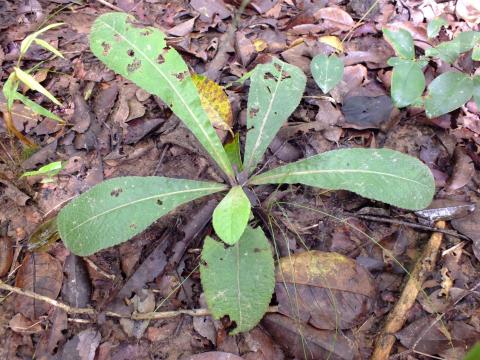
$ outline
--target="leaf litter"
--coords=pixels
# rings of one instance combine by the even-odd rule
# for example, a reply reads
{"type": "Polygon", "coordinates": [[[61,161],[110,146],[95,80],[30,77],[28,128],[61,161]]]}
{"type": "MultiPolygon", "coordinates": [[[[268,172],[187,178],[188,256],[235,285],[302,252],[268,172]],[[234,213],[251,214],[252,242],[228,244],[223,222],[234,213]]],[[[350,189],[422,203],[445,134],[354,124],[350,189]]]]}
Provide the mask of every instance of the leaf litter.
{"type": "MultiPolygon", "coordinates": [[[[228,125],[220,128],[244,134],[246,128],[238,113],[246,103],[250,79],[243,85],[228,86],[256,66],[278,56],[309,74],[307,90],[300,105],[280,132],[268,166],[337,147],[389,147],[419,157],[428,164],[434,174],[440,203],[415,214],[389,208],[386,215],[395,220],[406,218],[410,222],[447,220],[452,228],[471,240],[462,240],[449,236],[444,240],[441,259],[423,287],[428,298],[414,307],[392,354],[421,352],[447,358],[455,351],[464,352],[479,336],[478,302],[475,294],[479,272],[480,244],[478,225],[479,114],[474,102],[442,118],[428,120],[423,113],[404,108],[397,115],[383,96],[389,93],[391,70],[386,61],[394,52],[381,35],[382,27],[403,27],[413,35],[418,52],[452,39],[452,35],[478,27],[478,5],[470,0],[426,5],[408,0],[394,5],[382,1],[358,24],[372,2],[334,2],[252,1],[239,19],[236,34],[229,42],[226,36],[241,1],[141,2],[118,0],[113,5],[129,11],[144,23],[157,26],[173,36],[166,42],[187,58],[190,69],[201,76],[214,61],[215,80],[229,91],[218,93],[205,103],[228,125]],[[342,47],[328,45],[320,38],[328,36],[343,40],[341,60],[345,67],[340,84],[325,96],[312,84],[310,61],[317,55],[328,56],[342,47]],[[441,15],[447,20],[436,38],[427,38],[427,22],[441,15]],[[432,309],[444,315],[442,321],[435,324],[432,309]],[[384,93],[364,90],[373,84],[384,93]]],[[[82,259],[67,253],[60,243],[49,244],[45,252],[33,252],[25,243],[46,215],[52,215],[69,200],[102,179],[125,175],[166,175],[205,180],[218,179],[217,171],[205,160],[198,144],[187,138],[188,131],[177,122],[169,109],[100,65],[88,52],[88,31],[95,17],[110,10],[98,1],[81,6],[74,1],[62,9],[57,2],[31,1],[28,6],[1,4],[0,77],[4,82],[16,64],[19,42],[40,27],[42,14],[49,14],[51,23],[63,21],[67,24],[42,38],[58,46],[66,58],[49,60],[41,47],[33,47],[24,60],[31,66],[37,61],[47,61],[41,84],[65,105],[57,110],[29,91],[27,96],[70,121],[70,128],[53,125],[20,104],[15,104],[14,125],[42,147],[26,161],[18,145],[10,141],[0,121],[0,197],[1,245],[0,272],[2,281],[76,307],[110,308],[116,303],[128,315],[154,293],[155,311],[198,308],[202,290],[198,275],[199,242],[210,230],[207,213],[196,216],[203,203],[184,207],[120,247],[82,259]],[[53,161],[68,161],[68,165],[47,185],[36,178],[18,179],[26,169],[34,170],[53,161]],[[167,266],[189,284],[165,300],[157,294],[167,266]],[[130,261],[119,261],[126,253],[130,261]]],[[[279,313],[267,315],[261,326],[228,341],[229,324],[225,319],[214,326],[215,343],[196,332],[188,316],[149,321],[144,334],[126,331],[118,320],[81,317],[62,314],[47,304],[24,296],[6,296],[1,305],[1,353],[8,358],[38,354],[84,359],[139,357],[160,354],[166,358],[216,359],[231,358],[368,358],[382,322],[402,292],[401,281],[407,276],[390,255],[394,254],[406,267],[412,266],[428,233],[404,229],[405,225],[345,218],[375,205],[348,192],[325,192],[293,185],[285,189],[265,188],[258,195],[265,217],[264,230],[271,224],[274,241],[283,254],[281,262],[313,256],[336,256],[330,267],[343,276],[313,277],[303,283],[300,279],[309,273],[309,261],[302,260],[293,280],[277,279],[277,291],[271,305],[280,305],[279,313]],[[342,285],[345,280],[358,281],[359,288],[342,285]],[[291,305],[285,289],[298,301],[291,305]],[[136,343],[128,335],[143,335],[136,343]],[[372,238],[385,248],[374,245],[372,238]]],[[[424,69],[427,81],[452,69],[438,62],[424,69]]],[[[453,65],[473,75],[479,64],[462,60],[453,65]]],[[[140,64],[131,63],[132,73],[140,64]]]]}

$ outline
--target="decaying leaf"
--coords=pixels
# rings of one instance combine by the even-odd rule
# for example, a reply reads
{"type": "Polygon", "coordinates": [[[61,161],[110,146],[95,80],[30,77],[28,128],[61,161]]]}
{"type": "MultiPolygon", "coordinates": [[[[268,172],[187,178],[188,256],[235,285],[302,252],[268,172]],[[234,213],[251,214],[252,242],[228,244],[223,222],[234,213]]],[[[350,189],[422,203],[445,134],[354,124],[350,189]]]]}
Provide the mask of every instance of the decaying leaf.
{"type": "Polygon", "coordinates": [[[192,79],[199,93],[202,106],[206,112],[212,124],[215,128],[232,132],[233,120],[232,109],[227,95],[222,86],[202,75],[197,74],[193,74],[192,79]]]}
{"type": "MultiPolygon", "coordinates": [[[[61,289],[63,278],[62,268],[58,260],[47,253],[33,253],[26,255],[17,274],[15,286],[49,297],[49,298],[56,299],[61,289]]],[[[51,306],[48,303],[24,296],[17,295],[17,300],[15,304],[16,310],[25,316],[30,319],[35,319],[47,312],[51,306]]]]}
{"type": "Polygon", "coordinates": [[[276,294],[279,305],[279,312],[292,318],[307,322],[319,329],[348,329],[364,321],[371,309],[376,292],[373,279],[368,271],[351,259],[337,253],[329,253],[318,251],[309,251],[280,259],[276,277],[276,294]]]}
{"type": "Polygon", "coordinates": [[[0,236],[0,277],[1,277],[7,274],[11,266],[13,259],[13,240],[10,238],[5,236],[5,237],[0,236]]]}

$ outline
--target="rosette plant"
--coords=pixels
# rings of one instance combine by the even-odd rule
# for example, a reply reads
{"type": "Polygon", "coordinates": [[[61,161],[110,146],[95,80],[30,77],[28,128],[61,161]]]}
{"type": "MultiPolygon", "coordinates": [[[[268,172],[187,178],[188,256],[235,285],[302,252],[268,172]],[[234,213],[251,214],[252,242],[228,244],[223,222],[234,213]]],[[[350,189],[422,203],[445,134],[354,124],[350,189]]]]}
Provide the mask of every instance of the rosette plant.
{"type": "Polygon", "coordinates": [[[108,13],[97,18],[91,30],[90,41],[91,50],[106,66],[150,93],[160,97],[183,122],[196,138],[224,176],[224,183],[160,177],[119,177],[102,182],[76,198],[63,208],[58,215],[59,233],[66,246],[77,255],[86,256],[123,242],[144,230],[157,219],[184,203],[215,193],[226,193],[213,213],[213,227],[220,241],[207,236],[202,252],[201,279],[209,308],[216,319],[227,314],[236,325],[231,334],[249,330],[259,322],[269,305],[274,287],[274,264],[271,245],[260,227],[254,228],[248,225],[251,214],[251,204],[244,189],[264,184],[302,184],[330,190],[342,189],[352,191],[362,196],[406,209],[420,209],[429,205],[434,193],[434,182],[430,170],[417,159],[389,149],[340,149],[317,155],[258,174],[253,174],[272,139],[300,102],[306,85],[306,78],[301,69],[277,59],[257,66],[251,77],[247,109],[247,131],[243,154],[243,170],[239,173],[233,165],[213,127],[185,62],[176,50],[167,45],[164,34],[157,29],[138,25],[132,17],[123,13],[108,13]]]}

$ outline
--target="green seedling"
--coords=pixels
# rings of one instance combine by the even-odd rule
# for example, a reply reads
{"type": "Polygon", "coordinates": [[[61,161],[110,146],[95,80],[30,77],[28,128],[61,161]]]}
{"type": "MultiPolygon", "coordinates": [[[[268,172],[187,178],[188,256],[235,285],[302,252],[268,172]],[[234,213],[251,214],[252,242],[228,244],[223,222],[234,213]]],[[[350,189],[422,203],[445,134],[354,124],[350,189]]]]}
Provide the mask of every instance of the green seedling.
{"type": "MultiPolygon", "coordinates": [[[[458,71],[448,71],[435,78],[428,86],[428,93],[423,96],[426,84],[423,69],[431,58],[438,58],[448,63],[453,63],[461,54],[472,50],[472,60],[480,61],[480,32],[470,31],[461,33],[451,41],[444,42],[435,47],[427,49],[424,56],[416,59],[413,37],[409,32],[403,29],[396,31],[383,29],[384,37],[395,50],[397,56],[389,59],[388,64],[394,67],[391,82],[391,95],[394,105],[401,108],[411,105],[425,108],[426,115],[430,118],[434,118],[458,109],[473,97],[480,108],[480,76],[471,76],[458,71]]],[[[430,38],[438,35],[441,27],[446,25],[446,21],[442,18],[435,18],[427,27],[430,38]]]]}
{"type": "Polygon", "coordinates": [[[208,236],[205,240],[201,258],[201,279],[208,306],[216,319],[227,314],[236,325],[231,334],[248,331],[260,321],[270,303],[274,285],[274,264],[271,246],[261,227],[254,228],[248,225],[252,207],[248,193],[254,193],[256,185],[271,184],[303,184],[323,189],[352,191],[362,196],[407,209],[416,210],[428,206],[432,199],[435,187],[432,175],[428,168],[417,159],[389,149],[341,149],[320,154],[264,172],[255,172],[273,138],[300,102],[306,85],[306,77],[299,68],[276,59],[267,64],[258,65],[251,74],[247,110],[247,130],[242,162],[238,150],[238,138],[225,150],[211,123],[185,62],[176,50],[167,45],[164,34],[154,27],[142,27],[129,15],[122,13],[109,13],[99,17],[93,25],[90,36],[91,50],[106,66],[164,101],[193,134],[224,176],[224,183],[161,177],[119,177],[102,182],[72,201],[60,211],[57,220],[60,237],[71,252],[81,256],[86,256],[126,241],[142,231],[159,218],[179,206],[195,199],[216,193],[226,193],[213,213],[213,227],[220,241],[208,236]]]}
{"type": "Polygon", "coordinates": [[[30,99],[18,91],[21,82],[29,89],[37,91],[57,105],[62,104],[45,88],[36,80],[34,76],[40,64],[26,70],[21,69],[21,63],[24,56],[32,44],[36,44],[51,52],[55,56],[64,57],[61,53],[47,42],[38,37],[46,31],[62,25],[64,23],[56,23],[47,26],[27,36],[22,42],[20,48],[20,55],[16,65],[4,84],[2,91],[6,101],[6,107],[3,113],[5,122],[8,130],[13,133],[16,137],[29,147],[35,147],[35,144],[16,129],[13,123],[12,116],[13,105],[15,100],[22,102],[25,106],[29,108],[34,112],[59,122],[64,123],[61,118],[30,99]]]}
{"type": "Polygon", "coordinates": [[[57,161],[48,164],[41,167],[37,170],[25,172],[20,176],[22,177],[43,176],[47,177],[42,180],[42,183],[46,183],[51,182],[53,181],[53,177],[57,175],[63,168],[63,165],[61,161],[57,161]]]}

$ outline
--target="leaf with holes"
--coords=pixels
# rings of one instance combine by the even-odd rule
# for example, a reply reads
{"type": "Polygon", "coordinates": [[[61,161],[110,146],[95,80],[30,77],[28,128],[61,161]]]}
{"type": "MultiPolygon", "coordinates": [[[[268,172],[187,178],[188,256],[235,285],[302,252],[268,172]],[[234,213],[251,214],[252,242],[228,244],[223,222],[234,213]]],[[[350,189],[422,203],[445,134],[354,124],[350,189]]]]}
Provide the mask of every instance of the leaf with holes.
{"type": "Polygon", "coordinates": [[[119,177],[101,183],[75,199],[62,209],[57,218],[59,234],[67,247],[76,255],[85,256],[92,254],[100,250],[122,243],[144,230],[156,220],[180,205],[193,200],[225,189],[224,184],[160,177],[119,177]]]}
{"type": "Polygon", "coordinates": [[[383,31],[384,37],[386,40],[392,47],[397,55],[402,58],[411,60],[415,59],[415,52],[413,38],[411,34],[407,30],[401,29],[394,31],[384,28],[383,31]]]}
{"type": "Polygon", "coordinates": [[[214,210],[212,220],[213,226],[218,237],[228,244],[231,245],[235,244],[239,239],[243,233],[247,225],[251,211],[251,205],[249,200],[241,186],[234,186],[222,200],[214,210]]]}
{"type": "Polygon", "coordinates": [[[227,131],[231,131],[233,120],[232,109],[227,95],[222,87],[213,81],[202,75],[193,74],[192,79],[199,93],[202,105],[208,116],[212,124],[215,128],[227,131]]]}
{"type": "Polygon", "coordinates": [[[358,149],[348,149],[334,150],[307,158],[269,171],[253,177],[249,183],[253,185],[285,183],[291,184],[298,183],[331,190],[348,190],[365,197],[406,209],[417,210],[429,205],[433,197],[435,189],[433,177],[429,169],[417,159],[399,152],[387,149],[358,149]]]}
{"type": "Polygon", "coordinates": [[[394,68],[393,71],[391,83],[391,95],[395,106],[399,108],[408,106],[416,102],[422,95],[425,88],[425,79],[424,74],[419,64],[414,61],[401,59],[394,68]]]}
{"type": "Polygon", "coordinates": [[[235,321],[237,327],[229,334],[233,335],[250,330],[260,321],[267,309],[270,302],[274,286],[274,265],[271,247],[261,228],[255,228],[247,227],[241,238],[235,245],[228,247],[223,243],[207,237],[202,251],[200,272],[202,285],[204,290],[208,307],[216,320],[228,314],[231,321],[235,321]]]}
{"type": "Polygon", "coordinates": [[[324,93],[328,93],[332,89],[342,80],[344,70],[344,66],[342,61],[338,57],[334,56],[328,56],[321,54],[314,57],[311,63],[311,72],[314,79],[317,84],[321,89],[324,93]]]}
{"type": "Polygon", "coordinates": [[[433,80],[428,87],[428,93],[425,102],[425,109],[427,116],[431,118],[440,116],[459,108],[467,102],[472,97],[474,85],[472,79],[463,73],[450,71],[442,74],[433,80]]]}
{"type": "Polygon", "coordinates": [[[251,173],[262,157],[268,146],[280,128],[290,115],[297,107],[302,97],[306,83],[306,78],[301,69],[277,59],[273,58],[271,63],[258,65],[255,69],[252,75],[248,99],[247,118],[247,130],[244,160],[244,168],[251,173]]]}
{"type": "Polygon", "coordinates": [[[436,17],[429,22],[427,26],[427,35],[429,38],[433,38],[437,36],[439,33],[442,27],[448,25],[448,21],[443,17],[439,16],[440,17],[436,17]]]}
{"type": "Polygon", "coordinates": [[[211,124],[207,113],[204,109],[198,92],[188,70],[187,65],[177,51],[167,45],[164,34],[156,28],[143,26],[136,24],[134,18],[124,13],[108,13],[97,18],[93,25],[90,36],[90,46],[94,54],[111,69],[133,82],[146,91],[161,98],[184,123],[228,176],[233,179],[233,170],[221,143],[214,129],[211,124]]]}

